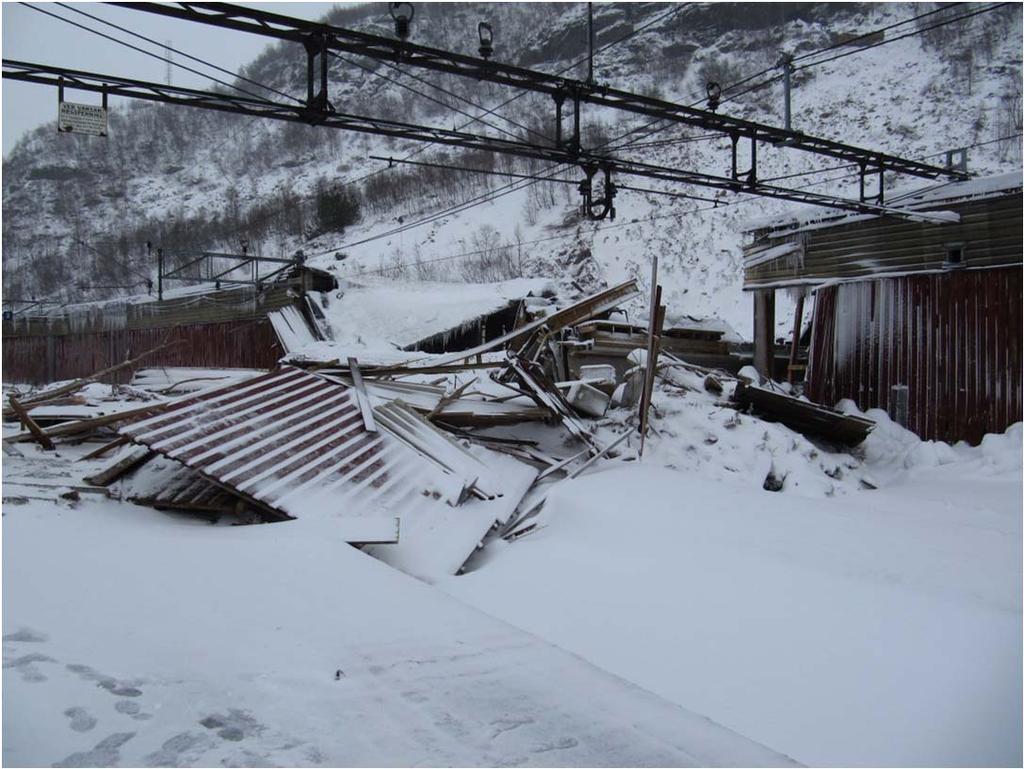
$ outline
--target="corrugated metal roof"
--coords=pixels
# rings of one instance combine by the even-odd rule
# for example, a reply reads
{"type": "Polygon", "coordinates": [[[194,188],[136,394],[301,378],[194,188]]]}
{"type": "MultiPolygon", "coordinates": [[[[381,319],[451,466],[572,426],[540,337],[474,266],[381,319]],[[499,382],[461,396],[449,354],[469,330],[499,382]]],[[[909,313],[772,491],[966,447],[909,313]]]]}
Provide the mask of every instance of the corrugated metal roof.
{"type": "Polygon", "coordinates": [[[367,432],[352,389],[320,375],[290,366],[253,379],[180,399],[158,416],[125,427],[121,433],[187,466],[205,478],[262,507],[290,517],[336,520],[340,534],[349,542],[398,542],[397,519],[402,520],[400,544],[381,553],[419,576],[432,577],[456,572],[496,521],[507,520],[536,476],[536,469],[481,448],[466,449],[399,402],[377,406],[381,421],[377,433],[367,432]]]}
{"type": "Polygon", "coordinates": [[[887,273],[938,272],[948,268],[949,248],[958,246],[962,253],[962,266],[969,270],[1021,264],[1021,192],[1013,192],[956,203],[954,208],[961,216],[960,222],[953,224],[923,224],[883,217],[862,218],[846,217],[819,223],[813,230],[806,226],[799,231],[780,229],[767,233],[745,248],[744,289],[819,284],[828,281],[870,278],[887,273]],[[774,249],[799,243],[799,251],[763,258],[774,249]]]}
{"type": "MultiPolygon", "coordinates": [[[[934,210],[939,207],[1021,192],[1024,177],[1020,171],[976,178],[961,182],[945,182],[907,191],[892,190],[886,194],[886,203],[903,209],[916,210],[934,210]]],[[[795,208],[770,217],[759,217],[748,220],[742,228],[746,232],[786,228],[792,231],[794,227],[832,226],[836,224],[872,220],[880,217],[872,214],[860,214],[806,206],[801,208],[795,208]]]]}
{"type": "MultiPolygon", "coordinates": [[[[378,518],[386,532],[409,497],[445,497],[447,477],[390,434],[366,432],[352,391],[312,373],[288,367],[246,382],[179,400],[160,416],[133,424],[122,430],[128,437],[180,462],[246,498],[291,517],[378,518]]],[[[394,541],[391,537],[375,541],[394,541]]]]}

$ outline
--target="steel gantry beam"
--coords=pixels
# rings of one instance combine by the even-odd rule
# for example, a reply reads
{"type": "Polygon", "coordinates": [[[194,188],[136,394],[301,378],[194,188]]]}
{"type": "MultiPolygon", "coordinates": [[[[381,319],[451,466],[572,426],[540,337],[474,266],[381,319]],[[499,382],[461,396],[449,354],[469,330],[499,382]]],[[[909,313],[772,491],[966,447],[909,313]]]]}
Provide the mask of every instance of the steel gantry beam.
{"type": "MultiPolygon", "coordinates": [[[[371,34],[226,3],[203,3],[183,2],[169,4],[115,1],[116,5],[156,14],[303,44],[311,51],[311,46],[465,77],[550,95],[561,110],[562,102],[587,103],[726,134],[732,138],[734,150],[739,139],[750,140],[753,155],[758,142],[805,151],[860,165],[864,172],[887,171],[933,179],[948,178],[960,180],[968,177],[962,171],[928,164],[803,133],[745,120],[596,84],[544,73],[529,69],[371,34]]],[[[756,169],[752,168],[751,181],[756,181],[756,169]]]]}
{"type": "Polygon", "coordinates": [[[677,169],[602,154],[492,137],[377,118],[323,111],[298,104],[284,104],[257,98],[205,91],[103,74],[4,59],[2,76],[7,79],[161,103],[175,104],[256,117],[303,123],[313,123],[325,127],[516,156],[555,163],[581,166],[587,176],[586,185],[599,172],[604,173],[606,184],[604,202],[610,210],[615,189],[609,178],[612,173],[656,179],[876,215],[892,215],[919,221],[949,221],[948,215],[908,211],[877,204],[697,172],[677,169]]]}

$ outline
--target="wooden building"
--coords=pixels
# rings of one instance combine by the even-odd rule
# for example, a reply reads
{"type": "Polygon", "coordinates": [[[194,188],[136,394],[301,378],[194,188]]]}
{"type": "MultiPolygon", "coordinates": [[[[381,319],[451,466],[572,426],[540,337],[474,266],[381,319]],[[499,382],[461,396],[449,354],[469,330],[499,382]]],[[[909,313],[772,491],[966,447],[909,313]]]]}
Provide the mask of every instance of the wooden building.
{"type": "MultiPolygon", "coordinates": [[[[3,378],[5,382],[39,384],[88,376],[167,342],[167,346],[146,359],[146,366],[272,368],[287,351],[271,321],[270,313],[292,307],[304,316],[311,312],[305,293],[311,290],[329,290],[337,286],[334,277],[322,271],[304,267],[258,288],[246,286],[212,290],[201,286],[164,295],[163,301],[146,295],[73,305],[41,307],[17,314],[5,312],[2,324],[3,378]]],[[[110,377],[110,381],[127,381],[133,372],[123,369],[110,377]]]]}
{"type": "Polygon", "coordinates": [[[806,378],[807,396],[828,406],[848,397],[861,408],[882,408],[925,439],[979,441],[986,432],[999,432],[1022,418],[1021,387],[1022,271],[1022,177],[1020,172],[931,187],[886,200],[887,204],[913,210],[956,213],[947,223],[918,222],[895,218],[831,213],[786,217],[755,225],[748,232],[752,241],[744,250],[744,289],[755,294],[755,360],[773,354],[774,292],[783,289],[813,297],[812,331],[806,378]]]}

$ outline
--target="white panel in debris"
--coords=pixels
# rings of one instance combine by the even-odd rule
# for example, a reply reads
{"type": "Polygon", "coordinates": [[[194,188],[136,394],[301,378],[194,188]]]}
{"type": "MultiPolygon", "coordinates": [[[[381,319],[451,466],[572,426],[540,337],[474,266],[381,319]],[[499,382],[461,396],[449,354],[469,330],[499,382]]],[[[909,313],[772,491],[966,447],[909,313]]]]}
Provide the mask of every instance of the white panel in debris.
{"type": "Polygon", "coordinates": [[[309,326],[299,310],[293,306],[287,306],[268,313],[268,317],[280,342],[286,353],[293,352],[317,341],[317,337],[309,326]]]}

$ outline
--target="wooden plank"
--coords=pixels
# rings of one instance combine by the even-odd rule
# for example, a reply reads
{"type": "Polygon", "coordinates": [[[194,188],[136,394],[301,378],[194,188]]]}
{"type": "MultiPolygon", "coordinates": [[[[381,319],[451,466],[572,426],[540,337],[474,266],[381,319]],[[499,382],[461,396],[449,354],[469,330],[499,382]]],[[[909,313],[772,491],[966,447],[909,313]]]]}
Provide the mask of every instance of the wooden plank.
{"type": "Polygon", "coordinates": [[[44,450],[51,451],[55,450],[55,446],[50,438],[38,425],[31,417],[15,396],[13,394],[8,397],[12,408],[19,418],[24,427],[27,428],[33,439],[37,441],[43,448],[44,450]]]}
{"type": "Polygon", "coordinates": [[[601,450],[586,429],[575,418],[559,392],[554,387],[550,391],[543,387],[526,369],[520,360],[510,355],[509,362],[510,368],[531,393],[541,407],[545,407],[555,414],[572,434],[596,451],[601,450]]]}
{"type": "Polygon", "coordinates": [[[438,402],[436,406],[426,415],[426,420],[431,420],[452,403],[457,400],[468,387],[476,381],[475,378],[469,380],[449,394],[444,395],[438,402]]]}
{"type": "Polygon", "coordinates": [[[627,432],[610,444],[602,449],[570,474],[567,478],[572,479],[578,477],[581,473],[593,464],[598,459],[608,454],[615,448],[625,441],[631,436],[631,432],[627,432]]]}
{"type": "Polygon", "coordinates": [[[154,452],[145,446],[137,446],[128,451],[111,463],[91,475],[84,478],[85,481],[95,486],[107,486],[127,472],[143,463],[153,456],[154,452]]]}
{"type": "Polygon", "coordinates": [[[365,430],[368,432],[377,433],[377,428],[374,421],[373,413],[373,409],[367,393],[362,375],[356,357],[349,357],[348,360],[349,369],[357,399],[358,405],[363,419],[365,430]]]}
{"type": "Polygon", "coordinates": [[[779,422],[799,432],[850,445],[856,445],[863,441],[875,426],[873,421],[853,415],[849,415],[763,388],[746,386],[742,381],[737,385],[733,398],[743,408],[750,407],[756,415],[767,421],[779,422]]]}
{"type": "Polygon", "coordinates": [[[619,305],[630,299],[638,293],[635,280],[630,280],[586,298],[551,315],[534,321],[474,348],[444,356],[440,359],[429,362],[433,366],[448,365],[480,356],[484,353],[505,348],[512,348],[521,342],[525,342],[536,332],[546,329],[548,333],[590,318],[599,313],[619,305]]]}
{"type": "MultiPolygon", "coordinates": [[[[122,421],[128,420],[147,415],[154,415],[167,409],[166,403],[145,407],[59,425],[43,431],[49,439],[82,433],[101,427],[112,425],[122,421]]],[[[18,442],[33,439],[31,433],[19,433],[5,438],[5,442],[18,442]]]]}

